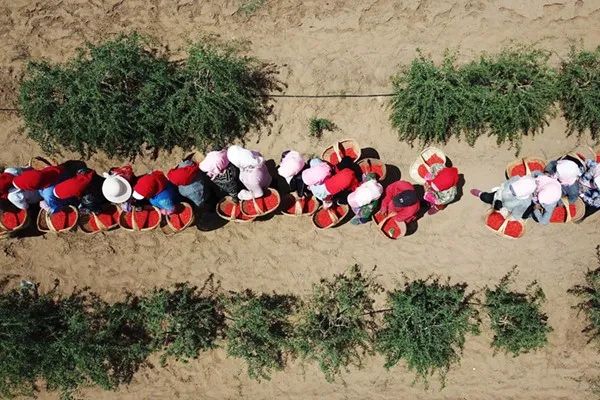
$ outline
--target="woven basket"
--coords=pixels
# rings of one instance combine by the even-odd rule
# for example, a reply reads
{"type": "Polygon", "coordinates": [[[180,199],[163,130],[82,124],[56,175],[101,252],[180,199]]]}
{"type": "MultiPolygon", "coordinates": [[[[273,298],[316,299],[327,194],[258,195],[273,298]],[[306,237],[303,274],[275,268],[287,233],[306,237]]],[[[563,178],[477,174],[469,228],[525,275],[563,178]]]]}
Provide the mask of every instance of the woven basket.
{"type": "Polygon", "coordinates": [[[162,220],[160,210],[152,206],[148,205],[139,210],[133,209],[129,212],[121,212],[119,216],[119,223],[120,227],[128,231],[148,231],[153,230],[160,226],[161,220],[162,220]],[[140,221],[140,217],[144,218],[144,221],[140,221]]]}
{"type": "Polygon", "coordinates": [[[375,224],[371,224],[376,228],[379,233],[388,239],[395,240],[406,235],[407,231],[406,223],[402,222],[395,221],[394,218],[396,214],[392,213],[385,215],[378,212],[373,215],[372,219],[375,224]]]}
{"type": "Polygon", "coordinates": [[[246,223],[254,221],[254,217],[249,217],[242,213],[240,203],[235,203],[231,197],[227,196],[217,204],[216,208],[216,212],[219,217],[228,221],[232,221],[242,223],[246,223]]]}
{"type": "Polygon", "coordinates": [[[165,216],[165,222],[161,228],[163,232],[167,235],[172,235],[181,232],[187,228],[194,223],[195,219],[194,209],[190,204],[185,202],[182,202],[177,205],[174,213],[165,216]]]}
{"type": "Polygon", "coordinates": [[[539,157],[524,157],[524,158],[516,160],[508,164],[506,168],[505,172],[507,179],[516,176],[523,176],[530,175],[533,171],[538,171],[542,172],[546,166],[546,161],[539,157]]]}
{"type": "Polygon", "coordinates": [[[484,222],[487,228],[500,236],[511,239],[517,239],[521,237],[525,234],[526,228],[524,220],[508,218],[504,218],[499,212],[492,209],[485,216],[484,222]],[[514,234],[510,234],[513,229],[519,231],[514,234]]]}
{"type": "Polygon", "coordinates": [[[321,158],[326,161],[332,165],[337,165],[343,157],[349,157],[355,162],[360,158],[361,154],[361,149],[358,143],[353,139],[344,139],[337,142],[332,145],[324,150],[321,158]]]}
{"type": "Polygon", "coordinates": [[[336,204],[327,209],[320,207],[312,216],[312,220],[313,224],[317,229],[322,230],[332,228],[336,226],[348,215],[349,211],[349,205],[338,205],[336,204]]]}
{"type": "Polygon", "coordinates": [[[382,181],[386,178],[387,170],[386,165],[381,160],[372,158],[366,158],[359,161],[358,166],[360,167],[363,174],[367,174],[372,173],[376,175],[378,181],[382,181]]]}
{"type": "Polygon", "coordinates": [[[114,204],[110,204],[99,213],[90,213],[86,215],[80,215],[79,220],[79,227],[81,231],[87,234],[94,234],[105,231],[108,231],[119,227],[119,220],[121,212],[119,208],[114,204]]]}
{"type": "Polygon", "coordinates": [[[277,190],[269,188],[265,190],[265,192],[262,197],[241,201],[240,207],[243,214],[250,218],[255,218],[269,214],[277,210],[281,202],[281,196],[277,190]]]}
{"type": "Polygon", "coordinates": [[[281,202],[281,210],[283,215],[292,217],[309,216],[314,214],[317,210],[319,206],[318,200],[314,197],[305,197],[301,198],[294,194],[290,193],[286,195],[285,194],[281,202]]]}
{"type": "Polygon", "coordinates": [[[76,228],[78,221],[78,210],[73,206],[68,206],[50,215],[46,210],[41,209],[36,220],[38,230],[42,232],[51,232],[58,233],[70,231],[76,228]]]}
{"type": "Polygon", "coordinates": [[[4,235],[24,229],[28,224],[30,220],[27,210],[18,209],[14,207],[10,207],[10,209],[0,209],[0,236],[4,235]]]}
{"type": "Polygon", "coordinates": [[[420,184],[426,184],[425,176],[429,173],[431,169],[430,167],[435,164],[445,164],[447,159],[445,153],[437,147],[428,147],[422,151],[416,161],[410,166],[409,174],[415,183],[420,184]]]}

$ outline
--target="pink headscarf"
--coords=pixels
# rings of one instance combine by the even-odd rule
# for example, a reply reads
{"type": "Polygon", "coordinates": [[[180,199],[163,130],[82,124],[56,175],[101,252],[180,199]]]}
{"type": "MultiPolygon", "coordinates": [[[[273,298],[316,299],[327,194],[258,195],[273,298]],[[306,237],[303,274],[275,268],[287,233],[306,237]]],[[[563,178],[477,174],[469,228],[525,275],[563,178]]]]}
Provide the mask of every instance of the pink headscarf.
{"type": "Polygon", "coordinates": [[[220,151],[212,151],[207,153],[205,158],[199,165],[199,169],[204,172],[212,179],[222,173],[228,165],[229,161],[227,157],[227,150],[222,150],[220,151]]]}
{"type": "Polygon", "coordinates": [[[556,175],[558,179],[562,184],[567,185],[571,185],[575,183],[582,173],[578,165],[574,161],[568,160],[558,160],[556,168],[556,175]]]}
{"type": "Polygon", "coordinates": [[[303,169],[306,164],[301,154],[296,151],[289,151],[283,158],[278,169],[278,174],[285,178],[290,179],[297,174],[303,169]]]}
{"type": "Polygon", "coordinates": [[[347,200],[352,209],[356,209],[368,204],[375,200],[379,199],[383,193],[383,189],[382,185],[375,180],[370,180],[363,183],[353,192],[349,194],[347,200]]]}
{"type": "Polygon", "coordinates": [[[561,199],[562,193],[562,188],[560,182],[556,179],[545,175],[541,175],[535,178],[537,186],[537,198],[539,203],[548,205],[553,204],[557,202],[561,199]]]}
{"type": "Polygon", "coordinates": [[[514,182],[510,184],[517,198],[525,199],[534,193],[536,189],[536,182],[534,178],[528,175],[529,176],[524,176],[514,182]]]}
{"type": "Polygon", "coordinates": [[[310,186],[315,185],[322,184],[326,178],[328,178],[331,174],[331,170],[330,166],[326,163],[319,159],[312,159],[310,162],[310,167],[302,172],[302,179],[305,184],[310,186]]]}

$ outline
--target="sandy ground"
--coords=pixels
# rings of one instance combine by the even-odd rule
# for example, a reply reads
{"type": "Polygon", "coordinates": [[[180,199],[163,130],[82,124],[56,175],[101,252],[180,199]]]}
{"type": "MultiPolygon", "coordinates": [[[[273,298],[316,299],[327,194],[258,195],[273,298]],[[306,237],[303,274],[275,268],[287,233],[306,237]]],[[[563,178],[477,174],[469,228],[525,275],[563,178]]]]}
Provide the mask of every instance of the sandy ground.
{"type": "MultiPolygon", "coordinates": [[[[565,290],[582,280],[585,269],[595,267],[594,247],[600,242],[598,221],[578,225],[539,227],[530,222],[526,238],[514,242],[496,237],[482,227],[484,206],[468,195],[442,213],[421,219],[416,233],[397,242],[384,241],[370,226],[346,226],[318,233],[308,221],[277,216],[268,221],[246,225],[230,225],[208,232],[192,229],[169,239],[156,232],[136,235],[118,232],[92,237],[77,235],[35,237],[1,242],[0,273],[36,280],[47,286],[57,277],[65,290],[84,285],[112,300],[121,296],[124,290],[137,291],[187,280],[200,285],[212,272],[227,290],[251,288],[255,290],[306,293],[314,281],[344,270],[350,264],[374,265],[388,289],[405,273],[410,277],[424,277],[433,273],[469,283],[472,290],[494,284],[514,265],[520,266],[519,284],[538,279],[549,298],[545,307],[554,330],[546,349],[516,358],[492,354],[489,330],[468,339],[461,364],[450,372],[446,389],[411,386],[413,375],[402,366],[386,371],[380,358],[367,359],[363,370],[353,370],[333,384],[327,384],[317,368],[294,363],[267,383],[248,380],[241,362],[227,358],[222,350],[202,354],[199,361],[141,370],[130,385],[112,393],[90,388],[82,393],[85,398],[104,399],[323,399],[593,399],[583,378],[600,374],[598,353],[580,332],[584,323],[570,307],[576,302],[565,290]]],[[[15,93],[26,59],[44,57],[56,61],[63,60],[86,40],[98,41],[123,31],[136,30],[154,35],[173,50],[204,33],[219,33],[223,38],[248,40],[251,54],[278,65],[288,93],[374,93],[390,91],[390,76],[421,49],[439,58],[446,47],[461,49],[461,61],[485,51],[493,52],[514,41],[537,44],[556,51],[554,62],[566,54],[571,41],[580,41],[587,49],[598,45],[600,37],[600,0],[554,1],[475,1],[449,0],[309,1],[270,0],[249,18],[236,11],[242,2],[183,0],[45,0],[41,1],[5,0],[0,2],[0,108],[15,104],[15,93]]],[[[274,159],[287,148],[315,154],[337,137],[354,137],[365,147],[374,147],[384,161],[397,166],[404,177],[418,150],[398,141],[388,121],[389,110],[385,99],[281,99],[276,102],[271,128],[252,135],[248,144],[274,159]],[[307,119],[316,115],[334,120],[341,130],[318,141],[307,136],[307,119]]],[[[502,180],[504,166],[514,158],[514,152],[485,138],[472,147],[453,140],[444,149],[465,176],[466,187],[492,187],[502,180]]],[[[22,163],[39,151],[36,144],[25,138],[17,115],[0,114],[0,164],[22,163]]],[[[564,138],[565,121],[557,117],[542,134],[524,141],[523,153],[552,157],[586,144],[590,139],[564,138]]],[[[137,160],[136,170],[174,165],[181,151],[154,160],[137,160]]],[[[89,163],[101,170],[112,163],[100,154],[89,163]]],[[[57,398],[54,394],[41,393],[41,398],[57,398]]]]}

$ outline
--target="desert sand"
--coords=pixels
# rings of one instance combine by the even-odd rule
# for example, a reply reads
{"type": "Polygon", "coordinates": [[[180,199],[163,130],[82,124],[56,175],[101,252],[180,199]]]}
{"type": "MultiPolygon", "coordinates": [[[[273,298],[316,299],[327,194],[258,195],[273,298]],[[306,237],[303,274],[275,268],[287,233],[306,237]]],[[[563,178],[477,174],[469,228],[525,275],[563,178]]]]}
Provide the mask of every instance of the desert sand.
{"type": "MultiPolygon", "coordinates": [[[[402,365],[386,372],[381,359],[367,358],[363,369],[354,369],[330,385],[315,366],[292,363],[270,381],[258,383],[247,378],[242,362],[227,358],[222,350],[209,351],[187,364],[172,362],[167,366],[139,370],[132,383],[112,393],[93,388],[82,391],[82,397],[97,399],[475,399],[594,399],[584,379],[600,375],[600,356],[580,331],[586,322],[570,308],[577,301],[565,291],[582,280],[585,270],[596,267],[595,246],[600,243],[598,221],[541,227],[529,221],[524,239],[512,241],[496,237],[482,225],[485,206],[467,193],[447,210],[421,219],[416,233],[397,242],[384,240],[371,226],[344,226],[319,233],[308,220],[277,216],[267,221],[244,225],[229,224],[211,231],[192,229],[169,239],[159,232],[135,235],[120,231],[89,237],[78,234],[40,236],[0,242],[0,275],[39,281],[46,288],[59,278],[63,290],[86,286],[109,299],[119,299],[126,290],[136,292],[185,280],[200,285],[212,273],[225,289],[308,293],[311,283],[340,272],[353,263],[376,268],[387,289],[402,280],[402,273],[413,279],[435,274],[468,283],[473,291],[495,283],[514,265],[519,265],[518,288],[537,278],[549,298],[544,308],[554,329],[544,350],[516,357],[494,354],[489,345],[492,335],[487,328],[478,337],[468,337],[462,361],[451,370],[444,390],[435,383],[426,391],[402,365]]],[[[513,42],[530,43],[555,51],[552,61],[558,63],[573,41],[591,49],[600,43],[600,0],[554,1],[468,0],[325,0],[315,1],[269,0],[249,17],[238,11],[242,0],[5,0],[0,3],[0,108],[15,107],[19,80],[27,60],[41,58],[62,62],[86,41],[98,41],[133,30],[152,35],[173,50],[204,34],[219,34],[222,38],[248,41],[248,53],[277,66],[290,94],[381,93],[390,92],[390,76],[415,56],[418,49],[439,59],[447,47],[460,50],[459,61],[468,60],[485,51],[494,52],[513,42]]],[[[419,149],[400,142],[388,122],[389,110],[386,97],[350,99],[277,99],[269,128],[250,134],[247,145],[276,160],[289,147],[308,154],[318,153],[333,140],[352,136],[364,147],[373,147],[385,162],[397,166],[404,178],[419,149]],[[309,137],[307,125],[311,116],[330,118],[341,128],[337,133],[326,133],[321,141],[309,137]]],[[[454,139],[443,148],[464,175],[466,188],[489,188],[502,182],[504,166],[514,158],[514,150],[485,137],[472,148],[454,139]]],[[[38,146],[26,137],[17,114],[2,112],[0,116],[0,165],[21,164],[40,152],[38,146]]],[[[577,148],[585,149],[591,138],[565,137],[565,121],[559,116],[541,134],[524,139],[522,153],[552,158],[577,148]]],[[[155,159],[143,158],[135,162],[136,172],[172,166],[184,152],[174,152],[155,159]]],[[[88,162],[99,171],[117,162],[99,154],[88,162]]],[[[55,399],[57,394],[40,393],[41,399],[55,399]]]]}

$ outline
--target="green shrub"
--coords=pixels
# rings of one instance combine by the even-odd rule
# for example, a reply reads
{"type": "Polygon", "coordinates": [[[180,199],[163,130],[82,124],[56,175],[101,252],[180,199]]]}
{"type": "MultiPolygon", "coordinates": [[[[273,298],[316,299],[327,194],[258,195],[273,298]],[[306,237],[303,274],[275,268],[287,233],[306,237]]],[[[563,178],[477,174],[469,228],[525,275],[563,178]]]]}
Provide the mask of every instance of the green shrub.
{"type": "Polygon", "coordinates": [[[577,132],[579,135],[589,128],[593,139],[597,140],[600,127],[600,46],[592,51],[578,50],[574,47],[571,48],[568,59],[562,62],[558,80],[560,105],[567,123],[569,133],[577,132]]]}
{"type": "MultiPolygon", "coordinates": [[[[600,267],[596,269],[588,271],[585,276],[585,284],[581,285],[577,285],[567,291],[583,300],[574,307],[584,313],[587,318],[589,323],[582,332],[589,334],[590,342],[594,341],[600,345],[600,267]]],[[[597,246],[597,257],[600,266],[600,246],[597,246]]]]}
{"type": "Polygon", "coordinates": [[[391,368],[403,359],[410,370],[415,370],[417,379],[421,378],[427,383],[428,376],[438,371],[443,385],[447,373],[452,364],[459,361],[467,333],[478,334],[478,326],[476,322],[477,312],[469,302],[473,294],[466,294],[466,284],[451,285],[447,282],[441,283],[438,278],[408,282],[402,287],[388,293],[388,304],[390,311],[383,316],[383,324],[376,336],[375,349],[385,357],[385,368],[391,368]]]}
{"type": "Polygon", "coordinates": [[[557,97],[555,72],[548,66],[548,53],[540,50],[521,48],[506,50],[494,56],[484,56],[461,67],[455,66],[455,57],[447,54],[440,65],[436,66],[432,60],[421,55],[392,79],[394,90],[391,119],[393,127],[398,130],[400,139],[412,143],[417,140],[421,143],[445,143],[453,136],[459,137],[462,132],[470,145],[474,144],[477,138],[484,133],[495,136],[498,144],[507,142],[519,148],[523,134],[532,133],[542,129],[547,123],[547,118],[554,115],[553,104],[557,97]]]}
{"type": "Polygon", "coordinates": [[[200,352],[216,347],[215,342],[223,326],[224,317],[219,303],[213,294],[205,294],[196,287],[186,283],[176,284],[174,290],[156,289],[140,300],[140,307],[145,319],[145,325],[148,333],[153,339],[155,349],[164,352],[161,356],[161,364],[166,364],[167,358],[171,356],[178,360],[186,361],[190,358],[197,358],[200,352]]]}
{"type": "Polygon", "coordinates": [[[294,348],[303,359],[317,362],[328,381],[332,381],[335,376],[352,365],[360,367],[362,355],[372,352],[371,346],[372,338],[371,332],[376,328],[373,313],[373,296],[381,290],[380,286],[375,282],[372,274],[363,274],[359,266],[355,264],[347,273],[338,275],[329,280],[322,279],[319,284],[313,285],[312,293],[303,305],[299,313],[299,319],[295,326],[294,348]]]}
{"type": "MultiPolygon", "coordinates": [[[[495,136],[498,144],[507,142],[519,148],[523,135],[541,130],[548,122],[548,118],[555,115],[554,104],[557,97],[556,74],[548,64],[549,53],[541,50],[519,48],[505,50],[494,56],[485,55],[461,68],[460,73],[470,91],[477,100],[477,106],[482,114],[481,129],[487,131],[490,136],[495,136]]],[[[471,112],[472,107],[464,111],[471,112]]]]}
{"type": "Polygon", "coordinates": [[[265,93],[278,87],[273,77],[273,69],[247,57],[240,57],[231,46],[219,45],[207,40],[191,45],[187,61],[177,63],[168,61],[168,55],[160,53],[148,40],[135,34],[120,37],[96,46],[88,44],[86,50],[80,50],[74,59],[63,65],[51,65],[46,62],[30,62],[20,89],[20,105],[29,136],[38,142],[46,152],[57,152],[61,147],[87,155],[102,150],[110,156],[132,157],[141,152],[145,146],[154,150],[165,149],[169,150],[177,146],[188,148],[193,145],[204,148],[210,145],[219,146],[244,136],[251,127],[261,125],[270,111],[265,93]]]}
{"type": "Polygon", "coordinates": [[[247,364],[248,375],[254,379],[269,379],[273,370],[282,370],[285,365],[285,355],[290,349],[290,339],[293,334],[293,327],[290,320],[290,316],[294,310],[297,302],[296,297],[276,294],[270,295],[265,294],[257,295],[249,290],[234,294],[224,300],[225,306],[230,316],[225,342],[227,354],[233,357],[242,358],[247,364]]]}
{"type": "Polygon", "coordinates": [[[110,306],[85,291],[76,291],[68,297],[62,297],[54,290],[40,294],[36,287],[13,290],[0,294],[0,393],[4,398],[22,394],[31,395],[37,390],[36,383],[40,378],[44,381],[48,390],[60,390],[64,398],[69,398],[78,387],[94,384],[106,389],[113,389],[122,382],[128,382],[149,353],[151,348],[135,309],[124,303],[120,303],[110,306]]]}
{"type": "Polygon", "coordinates": [[[322,136],[324,131],[332,131],[336,129],[336,125],[331,121],[327,119],[312,117],[309,122],[309,130],[310,136],[320,139],[322,136]]]}
{"type": "Polygon", "coordinates": [[[493,348],[517,355],[543,347],[547,344],[547,334],[553,330],[547,323],[547,315],[540,311],[541,304],[545,299],[544,291],[534,282],[529,285],[524,293],[509,291],[509,287],[513,280],[513,271],[504,276],[493,290],[488,288],[485,292],[486,298],[485,306],[491,321],[491,327],[494,332],[494,337],[492,343],[493,348]]]}
{"type": "Polygon", "coordinates": [[[253,58],[239,56],[236,48],[231,45],[218,44],[209,40],[193,44],[188,51],[188,58],[184,64],[178,68],[174,77],[176,89],[169,97],[164,107],[166,126],[166,135],[178,138],[174,145],[195,145],[201,148],[211,146],[222,147],[236,139],[241,139],[250,128],[257,127],[266,122],[266,118],[270,112],[268,93],[279,90],[278,82],[273,79],[275,72],[271,65],[263,65],[253,58]]]}
{"type": "Polygon", "coordinates": [[[430,143],[446,143],[452,135],[458,135],[461,128],[462,114],[464,109],[472,100],[468,89],[464,84],[455,65],[455,58],[447,54],[439,67],[431,60],[422,55],[412,61],[410,65],[392,78],[394,94],[391,101],[392,110],[391,117],[392,126],[398,130],[400,139],[412,143],[418,141],[423,144],[430,143]]]}

